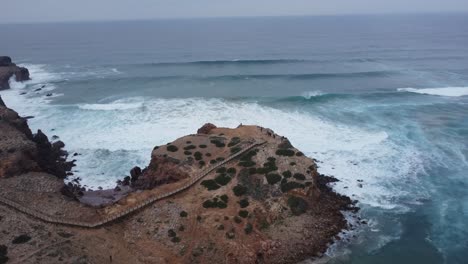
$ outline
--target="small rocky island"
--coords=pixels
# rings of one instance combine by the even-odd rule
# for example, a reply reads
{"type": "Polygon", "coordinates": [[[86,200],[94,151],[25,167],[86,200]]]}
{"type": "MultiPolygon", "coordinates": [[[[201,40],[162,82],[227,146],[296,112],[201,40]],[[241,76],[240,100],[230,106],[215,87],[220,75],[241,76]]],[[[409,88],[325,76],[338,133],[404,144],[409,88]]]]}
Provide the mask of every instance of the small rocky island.
{"type": "Polygon", "coordinates": [[[155,147],[151,155],[151,162],[144,170],[136,167],[111,190],[90,191],[75,183],[64,184],[64,179],[75,164],[67,160],[67,152],[63,150],[65,143],[58,141],[51,143],[41,131],[33,134],[27,125],[27,121],[5,105],[0,98],[0,233],[0,264],[9,260],[16,263],[294,263],[308,258],[320,256],[348,225],[341,211],[357,211],[350,198],[334,193],[327,184],[335,179],[318,174],[316,162],[291,145],[288,139],[260,126],[240,126],[236,128],[219,128],[212,124],[206,124],[194,134],[182,137],[165,145],[155,147]]]}

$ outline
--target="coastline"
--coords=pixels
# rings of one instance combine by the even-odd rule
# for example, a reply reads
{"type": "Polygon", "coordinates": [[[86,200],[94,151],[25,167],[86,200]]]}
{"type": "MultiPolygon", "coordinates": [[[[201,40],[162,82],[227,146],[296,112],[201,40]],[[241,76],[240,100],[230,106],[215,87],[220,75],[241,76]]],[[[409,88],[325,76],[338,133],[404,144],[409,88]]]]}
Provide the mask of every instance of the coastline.
{"type": "MultiPolygon", "coordinates": [[[[185,262],[200,261],[200,257],[224,262],[227,255],[229,262],[252,263],[260,260],[266,263],[292,263],[323,254],[339,233],[349,227],[341,211],[358,211],[349,198],[335,193],[327,184],[335,180],[319,174],[314,161],[304,156],[289,143],[285,149],[297,154],[292,156],[276,156],[280,163],[275,165],[276,169],[297,171],[298,179],[292,181],[294,188],[281,194],[281,189],[291,177],[281,176],[286,182],[272,184],[266,183],[262,171],[251,174],[259,185],[251,190],[257,190],[260,186],[264,193],[246,193],[248,199],[255,208],[250,214],[252,218],[240,219],[241,223],[237,223],[235,203],[231,200],[227,210],[207,209],[192,201],[196,198],[204,200],[214,195],[197,184],[182,193],[177,193],[165,202],[161,201],[135,212],[128,213],[120,220],[106,224],[106,227],[84,231],[76,227],[64,226],[55,226],[23,214],[12,208],[0,204],[0,212],[4,215],[2,221],[11,231],[0,243],[9,245],[9,257],[14,260],[31,251],[35,252],[36,243],[52,243],[50,239],[40,240],[19,251],[11,242],[23,232],[31,238],[39,237],[44,230],[55,233],[59,230],[67,230],[66,243],[74,246],[87,244],[80,250],[60,248],[69,255],[61,260],[84,258],[91,261],[108,260],[99,255],[99,251],[88,252],[92,246],[99,247],[90,235],[111,241],[109,245],[119,248],[126,248],[129,243],[138,243],[127,252],[111,251],[110,259],[128,260],[146,262],[140,255],[151,248],[157,248],[165,257],[158,259],[158,263],[177,261],[185,262]],[[149,236],[153,246],[147,248],[136,239],[157,229],[158,237],[149,236]],[[184,241],[173,242],[174,237],[162,238],[163,233],[178,228],[184,241]],[[301,209],[299,216],[295,213],[289,204],[291,197],[303,197],[296,201],[301,209]],[[123,239],[110,234],[120,229],[131,238],[123,239]],[[190,217],[176,216],[180,210],[189,212],[190,217]],[[184,254],[195,240],[198,247],[190,247],[191,254],[184,254]],[[248,252],[241,250],[241,244],[250,245],[248,252]],[[179,218],[177,227],[168,219],[179,218]],[[310,185],[302,187],[304,179],[310,179],[310,185]],[[208,250],[212,243],[219,244],[215,250],[208,250]],[[163,215],[154,215],[153,210],[159,211],[163,215]],[[309,200],[312,206],[302,203],[309,200]],[[196,240],[200,235],[207,239],[196,240]],[[158,224],[149,224],[157,219],[158,224]],[[38,224],[42,230],[35,229],[38,224]]],[[[112,202],[106,205],[86,206],[77,201],[82,187],[71,184],[65,187],[63,180],[73,163],[67,163],[63,143],[59,141],[51,144],[42,132],[33,135],[27,126],[27,120],[18,116],[13,110],[0,107],[6,113],[0,120],[11,132],[8,141],[20,146],[27,145],[25,152],[33,154],[34,144],[39,154],[26,162],[24,158],[14,158],[10,164],[20,164],[19,169],[0,175],[1,194],[28,207],[32,207],[46,215],[52,215],[75,219],[98,221],[114,213],[122,212],[140,202],[144,202],[155,195],[174,190],[174,186],[185,185],[185,178],[153,185],[148,190],[148,184],[135,185],[134,189],[139,191],[130,191],[120,198],[111,197],[112,202]],[[49,162],[53,160],[61,170],[39,160],[46,156],[49,162]],[[39,165],[34,167],[31,162],[39,165]]],[[[249,140],[265,140],[267,144],[256,149],[263,155],[256,155],[247,161],[260,164],[275,163],[270,158],[277,150],[277,146],[289,142],[265,127],[242,126],[235,129],[219,128],[214,127],[180,138],[169,144],[184,149],[188,141],[208,140],[206,148],[212,156],[219,152],[220,157],[226,157],[232,149],[210,142],[211,137],[223,138],[228,144],[235,138],[249,140]]],[[[164,170],[151,173],[152,164],[138,174],[140,181],[167,174],[167,170],[175,172],[171,162],[164,170]]],[[[160,154],[156,147],[152,155],[152,163],[161,164],[157,158],[168,154],[177,161],[185,160],[187,154],[166,152],[160,154]]],[[[182,169],[190,178],[200,170],[201,163],[195,166],[193,162],[185,163],[182,169]]],[[[248,186],[245,173],[232,178],[232,182],[248,186]]],[[[90,193],[108,197],[104,190],[90,193]]],[[[247,167],[237,166],[235,170],[248,172],[247,167]]],[[[39,257],[42,253],[33,256],[38,262],[47,261],[39,257]]],[[[56,260],[58,255],[52,252],[50,261],[56,260]]],[[[1,153],[11,153],[4,146],[1,153]]],[[[214,168],[221,168],[208,159],[214,168]]],[[[212,171],[205,176],[210,177],[212,171]]]]}

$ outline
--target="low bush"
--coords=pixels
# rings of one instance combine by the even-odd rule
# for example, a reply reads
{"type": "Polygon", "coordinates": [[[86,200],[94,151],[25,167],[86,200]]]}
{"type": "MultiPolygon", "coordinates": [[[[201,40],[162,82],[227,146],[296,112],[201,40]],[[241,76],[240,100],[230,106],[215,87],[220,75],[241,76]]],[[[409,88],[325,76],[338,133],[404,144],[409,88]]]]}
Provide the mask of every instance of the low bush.
{"type": "Polygon", "coordinates": [[[212,190],[216,190],[220,188],[220,186],[215,182],[217,181],[213,180],[209,179],[211,180],[205,180],[201,182],[201,186],[202,185],[206,188],[211,191],[212,190]]]}
{"type": "Polygon", "coordinates": [[[303,188],[305,187],[304,185],[297,182],[292,181],[290,182],[282,183],[281,186],[281,191],[285,193],[293,189],[299,188],[303,188]]]}
{"type": "Polygon", "coordinates": [[[181,241],[180,237],[173,237],[171,240],[171,242],[175,243],[179,243],[181,241]]]}
{"type": "Polygon", "coordinates": [[[287,149],[278,149],[276,152],[277,155],[282,156],[286,156],[290,157],[295,155],[295,152],[293,150],[287,149]]]}
{"type": "Polygon", "coordinates": [[[200,167],[202,167],[206,165],[205,161],[201,160],[199,162],[200,167]]]}
{"type": "Polygon", "coordinates": [[[228,147],[231,147],[236,145],[240,143],[241,141],[239,137],[233,137],[228,144],[228,147]]]}
{"type": "Polygon", "coordinates": [[[216,160],[219,161],[223,161],[226,159],[223,157],[217,157],[216,160]]]}
{"type": "Polygon", "coordinates": [[[249,202],[247,198],[243,199],[238,202],[241,208],[245,208],[249,206],[249,202]]]}
{"type": "Polygon", "coordinates": [[[195,160],[198,160],[196,161],[201,160],[202,160],[203,156],[202,153],[197,151],[197,152],[194,153],[195,160]]]}
{"type": "Polygon", "coordinates": [[[187,217],[188,215],[189,214],[185,211],[181,211],[180,213],[180,217],[187,217]]]}
{"type": "Polygon", "coordinates": [[[187,155],[192,155],[192,152],[186,150],[185,152],[184,150],[184,154],[187,155]]]}
{"type": "Polygon", "coordinates": [[[244,229],[245,234],[250,234],[253,230],[253,225],[251,223],[247,223],[245,228],[244,229]]]}
{"type": "Polygon", "coordinates": [[[304,175],[300,173],[295,173],[293,176],[295,179],[300,180],[302,181],[306,179],[305,175],[304,175]]]}
{"type": "Polygon", "coordinates": [[[247,188],[246,187],[239,184],[237,185],[233,188],[233,191],[236,196],[240,196],[244,195],[247,191],[247,188]]]}
{"type": "Polygon", "coordinates": [[[247,218],[249,216],[249,212],[245,210],[240,210],[238,213],[239,216],[243,218],[247,218]]]}
{"type": "Polygon", "coordinates": [[[191,141],[186,141],[186,144],[191,144],[193,142],[191,141]]]}
{"type": "Polygon", "coordinates": [[[178,230],[181,232],[183,232],[185,229],[186,228],[182,225],[180,225],[178,230]]]}
{"type": "Polygon", "coordinates": [[[273,185],[279,182],[280,180],[281,182],[282,177],[278,174],[274,173],[270,173],[266,175],[267,182],[271,185],[273,185]]]}
{"type": "Polygon", "coordinates": [[[296,162],[290,162],[290,166],[295,166],[296,164],[296,162]]]}
{"type": "Polygon", "coordinates": [[[256,163],[252,161],[242,161],[238,163],[239,166],[246,167],[251,167],[256,165],[256,163]]]}
{"type": "Polygon", "coordinates": [[[292,177],[292,173],[288,170],[286,172],[285,170],[282,174],[285,178],[289,178],[292,177]]]}
{"type": "Polygon", "coordinates": [[[224,230],[224,225],[222,224],[218,226],[217,229],[218,230],[224,230]]]}
{"type": "Polygon", "coordinates": [[[223,173],[215,177],[215,179],[216,183],[223,186],[228,184],[231,180],[231,176],[230,178],[227,174],[223,173]]]}
{"type": "Polygon", "coordinates": [[[220,198],[223,202],[227,203],[229,198],[228,197],[226,194],[224,194],[220,196],[220,198]]]}
{"type": "Polygon", "coordinates": [[[207,148],[207,145],[203,144],[199,145],[200,148],[207,148]]]}
{"type": "Polygon", "coordinates": [[[212,160],[210,160],[210,164],[215,164],[218,162],[214,159],[212,160]]]}
{"type": "Polygon", "coordinates": [[[232,147],[230,150],[231,154],[234,154],[242,150],[243,149],[237,146],[236,147],[232,147]]]}
{"type": "Polygon", "coordinates": [[[217,169],[216,172],[219,173],[225,173],[227,169],[225,167],[221,167],[217,169]]]}
{"type": "Polygon", "coordinates": [[[308,206],[306,201],[300,197],[292,196],[290,198],[289,196],[287,203],[291,210],[294,215],[300,215],[306,212],[308,206]]]}
{"type": "Polygon", "coordinates": [[[227,173],[232,175],[236,174],[236,169],[232,167],[228,169],[227,169],[226,173],[227,171],[227,173]]]}
{"type": "Polygon", "coordinates": [[[194,145],[190,145],[185,147],[184,146],[184,150],[189,150],[196,149],[196,146],[194,145]]]}
{"type": "Polygon", "coordinates": [[[177,147],[173,145],[169,145],[165,148],[169,151],[172,152],[177,152],[178,151],[178,147],[177,147]]]}
{"type": "Polygon", "coordinates": [[[242,223],[242,219],[238,216],[235,216],[234,218],[234,222],[238,224],[242,223]]]}
{"type": "Polygon", "coordinates": [[[168,232],[168,236],[171,237],[175,237],[176,236],[176,232],[172,229],[169,229],[168,232]]]}
{"type": "Polygon", "coordinates": [[[224,142],[218,139],[211,139],[213,140],[209,141],[217,147],[221,148],[226,146],[224,142]]]}
{"type": "Polygon", "coordinates": [[[212,156],[211,153],[206,153],[205,156],[207,157],[211,157],[212,156]]]}

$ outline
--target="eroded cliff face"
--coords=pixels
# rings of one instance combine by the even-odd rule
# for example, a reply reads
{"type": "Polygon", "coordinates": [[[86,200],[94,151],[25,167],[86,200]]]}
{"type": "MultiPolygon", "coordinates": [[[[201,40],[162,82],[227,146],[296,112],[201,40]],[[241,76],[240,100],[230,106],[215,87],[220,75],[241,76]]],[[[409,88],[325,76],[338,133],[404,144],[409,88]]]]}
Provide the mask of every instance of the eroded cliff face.
{"type": "Polygon", "coordinates": [[[6,107],[0,97],[0,126],[0,177],[10,177],[31,171],[40,172],[46,172],[54,175],[60,178],[65,178],[67,173],[71,168],[73,164],[66,161],[67,153],[62,149],[64,146],[63,142],[59,142],[50,143],[47,137],[39,130],[34,136],[28,125],[26,119],[21,117],[13,110],[6,107]]]}
{"type": "Polygon", "coordinates": [[[20,82],[28,80],[30,80],[29,71],[28,69],[24,67],[20,67],[13,63],[10,57],[6,56],[0,56],[0,90],[10,89],[9,82],[10,78],[14,76],[16,81],[20,82]]]}

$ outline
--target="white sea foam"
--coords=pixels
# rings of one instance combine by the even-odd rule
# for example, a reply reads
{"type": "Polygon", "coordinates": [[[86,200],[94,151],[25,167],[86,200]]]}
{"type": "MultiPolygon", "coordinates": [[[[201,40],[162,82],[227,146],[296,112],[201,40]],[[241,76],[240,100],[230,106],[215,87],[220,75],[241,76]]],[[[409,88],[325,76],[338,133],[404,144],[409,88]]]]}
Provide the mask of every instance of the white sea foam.
{"type": "Polygon", "coordinates": [[[85,104],[77,106],[81,109],[86,110],[105,111],[126,110],[132,109],[139,108],[143,107],[143,103],[126,103],[122,101],[117,101],[112,103],[106,104],[85,104]]]}
{"type": "Polygon", "coordinates": [[[403,92],[408,92],[421,94],[432,95],[443,96],[452,97],[456,97],[467,96],[468,94],[468,87],[446,87],[442,88],[423,88],[419,89],[413,88],[399,88],[396,90],[403,92]]]}
{"type": "Polygon", "coordinates": [[[312,97],[316,97],[324,95],[324,93],[323,92],[319,90],[314,90],[316,91],[308,91],[301,94],[303,95],[300,95],[306,99],[311,99],[312,97]]]}

